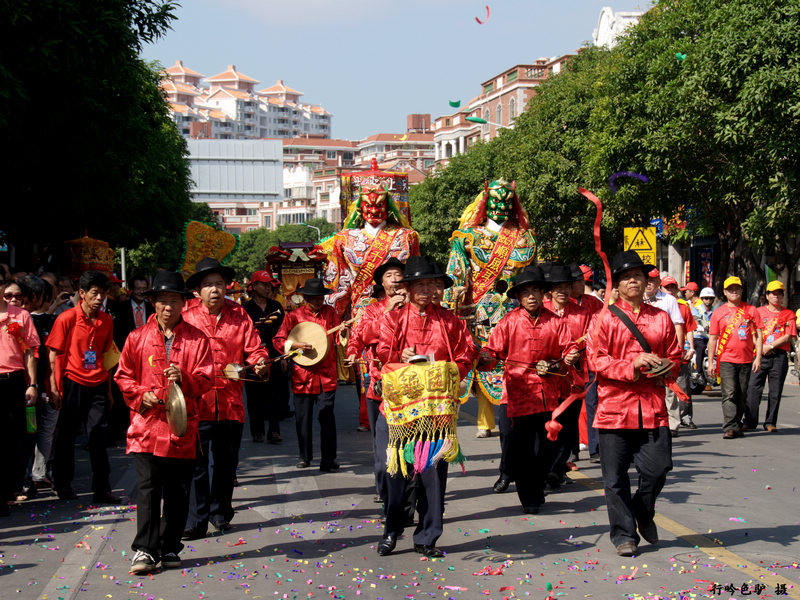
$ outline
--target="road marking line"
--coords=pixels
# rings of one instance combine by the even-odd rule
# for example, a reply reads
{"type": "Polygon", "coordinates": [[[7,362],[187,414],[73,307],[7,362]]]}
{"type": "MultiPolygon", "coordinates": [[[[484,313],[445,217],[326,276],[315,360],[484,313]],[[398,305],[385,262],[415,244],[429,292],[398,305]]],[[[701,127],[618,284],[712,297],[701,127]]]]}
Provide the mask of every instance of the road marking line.
{"type": "MultiPolygon", "coordinates": [[[[51,600],[59,598],[65,598],[74,599],[80,592],[88,577],[97,563],[101,553],[110,542],[111,533],[99,536],[100,539],[92,543],[91,549],[87,552],[83,546],[74,547],[77,542],[84,540],[86,536],[96,532],[95,526],[102,524],[110,529],[115,524],[130,519],[119,508],[127,504],[100,509],[94,519],[86,526],[77,531],[77,537],[72,541],[73,547],[64,558],[60,566],[46,585],[38,600],[51,600]],[[110,514],[112,510],[117,514],[110,514]]],[[[121,489],[126,493],[130,491],[132,495],[137,484],[135,470],[132,461],[114,488],[121,489]]],[[[131,503],[135,503],[135,497],[129,497],[131,503]]]]}
{"type": "MultiPolygon", "coordinates": [[[[777,583],[784,583],[787,588],[787,596],[800,600],[800,589],[796,586],[796,582],[780,575],[776,575],[771,571],[762,567],[749,564],[753,562],[726,549],[707,537],[657,512],[654,520],[658,526],[668,531],[689,545],[696,548],[714,560],[721,560],[731,567],[751,577],[755,580],[766,580],[773,586],[777,583]]],[[[603,483],[579,471],[570,471],[567,476],[588,488],[602,495],[604,491],[603,483]]]]}

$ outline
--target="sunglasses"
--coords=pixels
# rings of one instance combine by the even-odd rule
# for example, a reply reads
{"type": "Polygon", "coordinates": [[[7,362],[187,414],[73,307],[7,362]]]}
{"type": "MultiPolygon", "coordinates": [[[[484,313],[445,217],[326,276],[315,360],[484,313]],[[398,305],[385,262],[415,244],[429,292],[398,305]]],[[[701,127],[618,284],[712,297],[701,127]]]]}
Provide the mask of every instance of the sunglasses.
{"type": "Polygon", "coordinates": [[[5,293],[2,297],[6,300],[21,300],[23,297],[22,293],[5,293]]]}

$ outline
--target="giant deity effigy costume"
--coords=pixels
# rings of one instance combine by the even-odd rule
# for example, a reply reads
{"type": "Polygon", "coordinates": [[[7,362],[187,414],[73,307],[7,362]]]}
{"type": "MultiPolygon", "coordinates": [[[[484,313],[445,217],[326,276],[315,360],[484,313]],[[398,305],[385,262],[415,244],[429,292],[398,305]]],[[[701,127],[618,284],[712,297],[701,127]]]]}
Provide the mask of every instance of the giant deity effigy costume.
{"type": "MultiPolygon", "coordinates": [[[[485,345],[493,328],[516,304],[506,296],[505,291],[519,272],[536,259],[536,241],[529,227],[527,214],[516,195],[514,182],[510,184],[501,179],[486,184],[485,188],[465,210],[451,238],[451,252],[446,272],[456,284],[445,292],[445,304],[452,307],[461,306],[459,312],[463,317],[466,311],[471,333],[481,347],[485,345]]],[[[502,367],[485,372],[473,370],[470,374],[471,387],[478,399],[478,436],[487,437],[495,424],[493,405],[500,404],[502,395],[502,367]]]]}

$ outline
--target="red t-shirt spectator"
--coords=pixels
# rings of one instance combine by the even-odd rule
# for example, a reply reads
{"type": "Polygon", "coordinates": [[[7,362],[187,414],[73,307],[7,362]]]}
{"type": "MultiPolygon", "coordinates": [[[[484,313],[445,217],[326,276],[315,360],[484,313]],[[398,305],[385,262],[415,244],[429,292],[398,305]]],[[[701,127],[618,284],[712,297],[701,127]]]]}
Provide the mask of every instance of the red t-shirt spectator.
{"type": "MultiPolygon", "coordinates": [[[[771,344],[775,340],[788,334],[791,337],[797,337],[797,332],[795,321],[795,315],[790,309],[783,309],[778,312],[771,311],[768,306],[762,306],[757,309],[757,313],[759,317],[759,322],[763,328],[764,337],[763,341],[764,345],[771,344]]],[[[789,340],[775,348],[789,352],[791,350],[789,340]]]]}
{"type": "Polygon", "coordinates": [[[63,375],[76,383],[91,387],[99,385],[108,379],[110,373],[104,368],[103,354],[111,348],[113,341],[113,321],[111,315],[99,310],[94,323],[90,321],[84,312],[81,304],[59,315],[55,322],[46,342],[47,347],[63,355],[57,359],[56,383],[61,387],[63,375]],[[87,351],[94,352],[94,368],[86,368],[87,351]]]}
{"type": "Polygon", "coordinates": [[[719,343],[722,344],[722,335],[731,320],[739,310],[743,308],[744,314],[736,331],[732,331],[718,361],[739,364],[752,363],[755,351],[754,338],[755,329],[763,329],[762,322],[753,306],[742,302],[738,307],[727,304],[718,307],[712,314],[709,330],[710,335],[720,336],[719,343]]]}

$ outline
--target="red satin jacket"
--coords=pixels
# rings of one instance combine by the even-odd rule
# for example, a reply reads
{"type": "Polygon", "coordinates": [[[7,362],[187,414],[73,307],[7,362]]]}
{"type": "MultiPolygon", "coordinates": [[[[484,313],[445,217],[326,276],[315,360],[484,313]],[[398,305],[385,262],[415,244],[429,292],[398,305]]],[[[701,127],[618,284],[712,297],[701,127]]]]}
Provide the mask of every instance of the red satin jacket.
{"type": "MultiPolygon", "coordinates": [[[[651,429],[668,425],[664,387],[658,383],[656,378],[649,378],[641,372],[635,380],[633,361],[643,351],[639,343],[620,319],[607,310],[595,315],[590,325],[587,349],[589,356],[589,367],[597,374],[598,388],[598,405],[593,426],[600,429],[651,429]]],[[[642,304],[638,313],[625,301],[619,300],[614,304],[627,313],[649,344],[653,353],[674,362],[672,376],[676,377],[680,369],[681,349],[678,345],[675,328],[668,314],[664,311],[648,304],[642,304]]]]}
{"type": "Polygon", "coordinates": [[[501,319],[491,332],[488,343],[482,348],[499,359],[511,359],[505,365],[501,403],[507,404],[508,417],[522,416],[551,411],[557,407],[562,393],[562,377],[555,374],[540,376],[535,369],[536,363],[541,360],[552,361],[560,359],[566,352],[571,340],[566,321],[545,308],[540,309],[537,317],[531,317],[522,307],[517,307],[501,319]]]}
{"type": "MultiPolygon", "coordinates": [[[[569,349],[581,350],[586,348],[585,336],[594,313],[592,308],[589,308],[588,304],[578,304],[573,298],[566,304],[561,315],[557,313],[551,300],[543,302],[544,307],[550,310],[565,322],[570,342],[572,342],[569,349]]],[[[562,394],[565,399],[569,394],[571,385],[582,390],[588,380],[588,366],[585,353],[581,353],[578,359],[578,363],[569,369],[569,376],[562,381],[562,394]]]]}
{"type": "Polygon", "coordinates": [[[461,379],[469,372],[478,353],[478,349],[467,329],[465,323],[449,311],[432,304],[427,307],[425,314],[421,315],[413,305],[408,304],[399,309],[385,313],[380,324],[380,334],[376,354],[383,364],[394,362],[402,362],[401,355],[404,348],[415,347],[417,354],[433,354],[436,361],[451,361],[458,365],[461,379]]]}
{"type": "Polygon", "coordinates": [[[116,381],[131,412],[131,423],[127,433],[127,453],[148,453],[161,457],[191,459],[195,457],[196,440],[198,425],[198,408],[201,397],[213,386],[214,368],[211,350],[207,337],[196,328],[183,321],[175,327],[169,360],[167,360],[164,338],[155,319],[152,315],[145,325],[131,332],[123,348],[115,377],[116,381]],[[139,413],[144,393],[151,390],[162,401],[166,397],[168,381],[163,374],[170,364],[177,364],[181,372],[180,386],[185,398],[187,413],[187,431],[183,437],[176,436],[170,432],[167,422],[164,404],[150,408],[143,414],[139,413]]]}
{"type": "Polygon", "coordinates": [[[227,379],[223,375],[223,370],[229,363],[253,365],[263,358],[269,358],[265,348],[261,346],[260,338],[249,316],[241,306],[226,298],[218,320],[201,302],[182,312],[184,320],[199,329],[208,337],[213,355],[214,371],[213,388],[203,396],[199,412],[199,421],[212,421],[231,420],[245,422],[245,413],[242,392],[244,382],[227,379]]]}
{"type": "Polygon", "coordinates": [[[358,357],[364,352],[364,357],[368,362],[368,368],[370,379],[370,385],[366,393],[366,397],[379,402],[382,398],[374,393],[374,383],[381,378],[380,364],[377,358],[377,346],[380,335],[380,326],[385,312],[388,299],[386,297],[367,306],[361,318],[353,329],[347,346],[346,355],[354,354],[358,357]]]}
{"type": "MultiPolygon", "coordinates": [[[[330,334],[328,352],[322,361],[310,367],[304,367],[297,364],[292,365],[292,389],[295,394],[304,394],[313,395],[335,390],[337,386],[336,350],[335,346],[338,335],[330,334]]],[[[295,325],[301,322],[314,322],[319,324],[327,331],[341,323],[339,316],[332,307],[325,305],[318,316],[313,315],[305,304],[299,308],[288,312],[278,332],[273,339],[273,343],[277,351],[284,354],[284,347],[289,333],[295,325]]]]}

